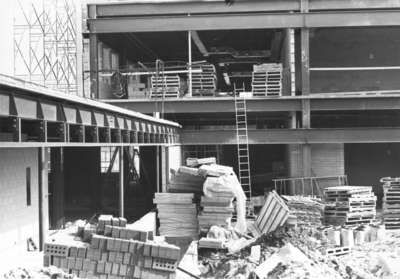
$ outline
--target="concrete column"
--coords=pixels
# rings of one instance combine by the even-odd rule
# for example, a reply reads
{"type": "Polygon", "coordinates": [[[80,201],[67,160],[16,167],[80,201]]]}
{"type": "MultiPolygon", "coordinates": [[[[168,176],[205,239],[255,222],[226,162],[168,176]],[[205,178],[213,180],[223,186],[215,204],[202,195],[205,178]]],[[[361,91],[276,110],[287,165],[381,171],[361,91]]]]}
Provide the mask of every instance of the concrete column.
{"type": "Polygon", "coordinates": [[[162,174],[161,181],[161,192],[166,192],[167,190],[167,186],[169,170],[168,161],[167,155],[168,157],[168,153],[167,151],[168,147],[164,146],[161,146],[161,176],[162,174]]]}
{"type": "Polygon", "coordinates": [[[119,149],[119,193],[119,215],[120,217],[124,217],[124,156],[123,147],[122,145],[119,149]]]}
{"type": "Polygon", "coordinates": [[[47,164],[48,158],[48,148],[43,147],[39,147],[38,150],[38,198],[39,220],[39,250],[42,251],[44,246],[45,238],[46,233],[48,229],[48,168],[47,164]]]}
{"type": "Polygon", "coordinates": [[[192,95],[192,48],[191,31],[188,31],[188,61],[189,65],[188,82],[188,96],[191,97],[192,95]]]}

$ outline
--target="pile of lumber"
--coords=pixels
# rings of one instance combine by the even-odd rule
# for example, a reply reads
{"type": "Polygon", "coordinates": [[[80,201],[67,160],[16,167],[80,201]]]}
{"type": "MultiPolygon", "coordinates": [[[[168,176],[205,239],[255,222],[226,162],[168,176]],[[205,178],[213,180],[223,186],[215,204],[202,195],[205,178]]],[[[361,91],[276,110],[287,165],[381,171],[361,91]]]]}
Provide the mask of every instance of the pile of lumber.
{"type": "Polygon", "coordinates": [[[255,65],[253,66],[252,81],[252,88],[253,96],[282,96],[282,64],[272,63],[266,63],[268,64],[255,65]]]}
{"type": "Polygon", "coordinates": [[[153,98],[175,98],[179,97],[180,87],[181,87],[180,83],[180,79],[178,75],[163,75],[158,77],[154,76],[151,77],[151,84],[150,97],[153,98]]]}
{"type": "Polygon", "coordinates": [[[321,200],[316,198],[300,196],[282,196],[290,210],[290,215],[294,217],[294,221],[296,225],[300,225],[317,227],[322,225],[322,220],[324,209],[324,207],[321,200]]]}
{"type": "MultiPolygon", "coordinates": [[[[44,246],[44,266],[53,265],[62,269],[64,272],[69,273],[81,278],[117,279],[128,278],[160,278],[168,279],[175,278],[175,273],[180,257],[180,248],[165,242],[156,242],[150,239],[150,235],[146,230],[145,234],[141,231],[129,228],[129,224],[125,226],[125,220],[108,216],[101,216],[95,232],[87,242],[83,241],[74,234],[68,231],[60,231],[55,235],[48,239],[44,246]]],[[[132,227],[137,227],[134,223],[132,227]]]]}
{"type": "Polygon", "coordinates": [[[216,83],[217,79],[216,74],[216,70],[214,65],[209,63],[199,63],[192,66],[192,70],[201,70],[201,72],[192,73],[192,96],[214,96],[216,89],[216,83]]]}
{"type": "Polygon", "coordinates": [[[333,225],[348,225],[369,224],[375,221],[376,213],[376,196],[373,194],[371,186],[336,186],[334,187],[329,187],[324,190],[325,202],[326,202],[324,214],[325,223],[333,225]]]}
{"type": "Polygon", "coordinates": [[[154,203],[157,204],[158,216],[160,223],[159,231],[161,235],[169,237],[190,237],[194,239],[198,238],[197,206],[194,202],[194,194],[190,193],[155,193],[154,203]]]}
{"type": "Polygon", "coordinates": [[[386,177],[381,179],[383,190],[383,218],[386,229],[400,229],[400,178],[394,178],[386,177]]]}

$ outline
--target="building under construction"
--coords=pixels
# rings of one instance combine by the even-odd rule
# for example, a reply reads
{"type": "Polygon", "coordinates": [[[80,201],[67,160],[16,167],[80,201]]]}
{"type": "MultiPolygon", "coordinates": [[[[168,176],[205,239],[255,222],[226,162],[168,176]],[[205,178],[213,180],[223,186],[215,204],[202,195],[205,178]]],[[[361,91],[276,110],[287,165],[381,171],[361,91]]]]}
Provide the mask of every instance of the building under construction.
{"type": "Polygon", "coordinates": [[[154,193],[167,191],[172,175],[170,170],[179,168],[189,158],[215,157],[218,164],[232,166],[247,197],[262,196],[274,189],[280,194],[323,196],[323,187],[342,185],[371,185],[380,209],[384,194],[379,178],[399,176],[400,152],[400,15],[400,1],[391,0],[371,1],[312,0],[158,1],[92,1],[83,7],[83,30],[76,8],[60,0],[58,10],[65,9],[67,16],[42,12],[38,8],[22,22],[14,22],[15,61],[24,66],[15,71],[15,76],[29,82],[0,75],[0,188],[2,194],[0,232],[1,249],[26,250],[27,239],[43,248],[48,230],[63,228],[66,222],[106,213],[125,217],[130,221],[135,221],[154,208],[154,193]],[[70,94],[64,94],[31,82],[35,82],[70,94]],[[23,39],[24,32],[29,32],[29,39],[23,39]]]}

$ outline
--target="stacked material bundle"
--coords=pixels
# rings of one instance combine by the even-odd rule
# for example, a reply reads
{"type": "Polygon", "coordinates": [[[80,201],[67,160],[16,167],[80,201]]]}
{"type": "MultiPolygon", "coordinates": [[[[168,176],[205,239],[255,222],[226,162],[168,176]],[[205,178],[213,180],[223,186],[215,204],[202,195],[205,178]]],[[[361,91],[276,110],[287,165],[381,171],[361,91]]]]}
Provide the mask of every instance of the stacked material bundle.
{"type": "Polygon", "coordinates": [[[385,227],[388,229],[400,229],[400,178],[394,178],[386,177],[381,179],[384,194],[383,199],[383,216],[385,227]]]}
{"type": "Polygon", "coordinates": [[[252,80],[252,86],[253,96],[281,96],[282,92],[282,64],[270,63],[268,64],[254,65],[253,69],[252,80]]]}
{"type": "Polygon", "coordinates": [[[194,168],[190,168],[182,166],[177,171],[172,173],[172,177],[170,181],[167,186],[169,192],[188,193],[198,193],[198,194],[202,193],[202,189],[204,181],[204,177],[198,174],[198,169],[194,168]]]}
{"type": "Polygon", "coordinates": [[[176,246],[163,242],[155,242],[142,235],[140,231],[133,230],[114,222],[117,218],[110,222],[109,216],[102,216],[99,221],[100,226],[95,230],[100,234],[94,234],[89,244],[82,241],[69,231],[60,231],[49,239],[44,246],[44,266],[53,265],[62,269],[64,272],[73,274],[81,278],[117,279],[128,278],[142,278],[146,279],[155,278],[160,278],[168,279],[175,278],[175,273],[180,257],[180,248],[176,246]]]}
{"type": "Polygon", "coordinates": [[[290,214],[295,218],[296,225],[303,225],[317,227],[322,225],[321,221],[323,215],[324,207],[321,200],[319,199],[309,197],[297,196],[282,196],[290,210],[290,214]]]}
{"type": "Polygon", "coordinates": [[[334,187],[329,187],[325,189],[325,201],[326,203],[324,216],[326,224],[339,225],[347,225],[368,224],[375,221],[376,211],[376,196],[373,194],[371,186],[336,186],[334,187]]]}
{"type": "MultiPolygon", "coordinates": [[[[202,209],[201,213],[198,217],[200,229],[204,232],[207,232],[211,226],[216,225],[226,227],[230,227],[233,213],[234,210],[232,202],[234,197],[232,192],[229,191],[225,192],[217,192],[211,197],[206,196],[202,196],[201,201],[201,205],[202,209]]],[[[218,178],[212,177],[208,177],[205,183],[209,183],[218,184],[218,178]]]]}
{"type": "Polygon", "coordinates": [[[175,98],[179,97],[180,83],[180,79],[178,75],[165,75],[163,76],[158,76],[160,77],[152,76],[151,79],[151,86],[150,97],[153,98],[175,98]]]}
{"type": "Polygon", "coordinates": [[[214,96],[216,88],[216,83],[217,79],[215,66],[213,64],[204,63],[193,65],[192,70],[202,70],[198,74],[197,72],[192,74],[192,96],[214,96]]]}
{"type": "Polygon", "coordinates": [[[160,225],[159,231],[161,235],[169,237],[190,237],[194,239],[198,239],[197,205],[193,202],[194,194],[186,193],[155,193],[154,203],[157,204],[158,214],[160,225]]]}

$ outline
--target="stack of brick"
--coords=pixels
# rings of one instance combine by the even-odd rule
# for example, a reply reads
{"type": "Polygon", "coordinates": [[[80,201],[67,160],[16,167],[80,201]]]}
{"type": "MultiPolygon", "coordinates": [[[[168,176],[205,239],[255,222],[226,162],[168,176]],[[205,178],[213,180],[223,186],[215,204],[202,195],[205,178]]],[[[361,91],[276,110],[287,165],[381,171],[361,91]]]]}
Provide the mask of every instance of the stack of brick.
{"type": "Polygon", "coordinates": [[[400,229],[400,178],[385,177],[381,179],[383,190],[383,218],[386,229],[400,229]]]}
{"type": "Polygon", "coordinates": [[[324,219],[327,224],[336,225],[350,225],[369,224],[375,221],[376,213],[376,197],[372,191],[372,187],[368,186],[336,186],[334,187],[329,187],[325,189],[325,204],[324,219]]]}
{"type": "Polygon", "coordinates": [[[151,240],[152,235],[147,232],[138,231],[125,227],[121,227],[114,222],[109,223],[108,218],[102,218],[102,222],[99,219],[98,233],[102,233],[105,235],[94,234],[91,239],[90,245],[86,243],[76,241],[72,239],[68,241],[60,239],[45,244],[45,254],[44,259],[45,265],[53,265],[59,267],[65,272],[74,274],[79,277],[84,278],[116,279],[123,278],[175,278],[175,272],[180,255],[180,248],[176,246],[165,243],[157,243],[151,240]]]}
{"type": "Polygon", "coordinates": [[[168,237],[189,237],[193,239],[198,239],[197,205],[194,201],[194,194],[190,193],[155,193],[154,203],[157,204],[158,216],[160,223],[159,231],[161,235],[168,237]]]}

